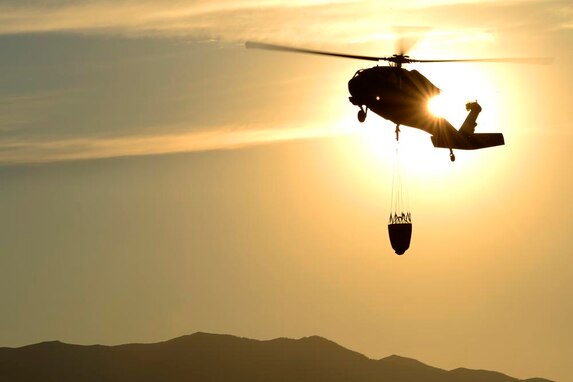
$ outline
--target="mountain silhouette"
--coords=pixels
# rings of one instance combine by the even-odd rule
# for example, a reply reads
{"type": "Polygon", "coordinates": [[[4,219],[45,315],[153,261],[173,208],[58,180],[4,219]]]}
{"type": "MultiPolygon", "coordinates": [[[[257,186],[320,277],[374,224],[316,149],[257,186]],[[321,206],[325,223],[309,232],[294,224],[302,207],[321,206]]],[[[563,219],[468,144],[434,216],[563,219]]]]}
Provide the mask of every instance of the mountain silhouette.
{"type": "Polygon", "coordinates": [[[130,344],[114,346],[91,345],[87,346],[66,344],[58,341],[47,342],[16,348],[0,348],[0,380],[13,382],[42,381],[69,382],[73,381],[140,382],[162,381],[167,382],[192,381],[291,381],[304,382],[308,381],[423,382],[552,382],[541,378],[521,380],[496,372],[461,368],[449,371],[429,366],[415,360],[394,355],[378,360],[372,360],[361,354],[345,348],[319,336],[305,337],[297,340],[284,338],[262,341],[217,334],[196,333],[163,342],[151,344],[130,344]]]}

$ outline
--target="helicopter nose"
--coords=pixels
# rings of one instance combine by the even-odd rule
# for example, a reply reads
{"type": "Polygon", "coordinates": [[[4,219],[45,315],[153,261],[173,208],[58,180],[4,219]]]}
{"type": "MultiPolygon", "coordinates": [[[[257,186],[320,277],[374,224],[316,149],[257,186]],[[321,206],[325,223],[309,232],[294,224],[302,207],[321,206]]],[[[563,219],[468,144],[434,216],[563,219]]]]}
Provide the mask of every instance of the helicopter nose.
{"type": "Polygon", "coordinates": [[[354,76],[348,83],[348,88],[351,95],[355,96],[364,92],[364,86],[362,78],[354,76]]]}
{"type": "Polygon", "coordinates": [[[348,83],[348,88],[351,95],[351,102],[356,105],[360,106],[365,105],[372,101],[372,96],[376,94],[381,97],[378,90],[374,89],[372,84],[363,76],[355,75],[348,83]]]}

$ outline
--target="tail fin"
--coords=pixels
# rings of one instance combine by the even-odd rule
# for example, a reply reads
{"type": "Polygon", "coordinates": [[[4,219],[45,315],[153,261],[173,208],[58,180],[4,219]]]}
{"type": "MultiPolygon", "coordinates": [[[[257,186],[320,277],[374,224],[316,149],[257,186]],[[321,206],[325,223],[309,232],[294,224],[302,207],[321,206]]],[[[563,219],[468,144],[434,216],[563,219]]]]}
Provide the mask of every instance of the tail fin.
{"type": "Polygon", "coordinates": [[[439,131],[431,137],[433,145],[437,147],[453,149],[472,150],[502,145],[504,145],[504,136],[500,133],[474,133],[475,129],[477,125],[476,121],[478,116],[482,109],[480,105],[476,102],[471,102],[466,104],[466,108],[469,113],[459,130],[452,128],[439,131]]]}
{"type": "Polygon", "coordinates": [[[466,103],[466,109],[469,113],[459,130],[462,133],[467,135],[470,134],[474,134],[477,123],[477,118],[479,114],[482,110],[481,106],[477,102],[470,102],[466,103]]]}

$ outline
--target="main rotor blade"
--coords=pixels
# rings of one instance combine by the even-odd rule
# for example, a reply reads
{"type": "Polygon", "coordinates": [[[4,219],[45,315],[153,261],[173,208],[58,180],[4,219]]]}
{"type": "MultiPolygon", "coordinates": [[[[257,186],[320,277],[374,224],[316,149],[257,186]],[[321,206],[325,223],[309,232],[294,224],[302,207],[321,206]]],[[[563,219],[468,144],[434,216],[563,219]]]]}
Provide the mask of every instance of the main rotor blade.
{"type": "Polygon", "coordinates": [[[261,49],[279,51],[301,53],[322,55],[355,59],[365,60],[372,61],[377,61],[384,60],[387,58],[379,57],[357,55],[353,55],[337,53],[314,50],[271,44],[249,41],[247,41],[245,45],[247,49],[248,48],[261,49]]]}
{"type": "Polygon", "coordinates": [[[555,60],[550,57],[525,57],[523,58],[502,58],[480,59],[458,59],[436,60],[423,60],[411,59],[410,62],[417,63],[444,63],[467,62],[497,63],[513,63],[526,64],[547,65],[551,64],[555,60]]]}
{"type": "Polygon", "coordinates": [[[398,55],[405,55],[417,44],[419,40],[423,38],[431,29],[430,27],[420,26],[396,26],[392,28],[396,33],[398,37],[395,44],[395,49],[398,55]]]}

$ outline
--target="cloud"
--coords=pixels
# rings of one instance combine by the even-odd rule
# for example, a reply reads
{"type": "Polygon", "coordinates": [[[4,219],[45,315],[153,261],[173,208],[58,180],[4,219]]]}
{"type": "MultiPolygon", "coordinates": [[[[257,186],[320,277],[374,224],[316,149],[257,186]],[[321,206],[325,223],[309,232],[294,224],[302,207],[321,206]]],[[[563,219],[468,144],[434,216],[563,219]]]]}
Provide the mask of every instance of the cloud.
{"type": "Polygon", "coordinates": [[[106,138],[65,139],[44,141],[38,140],[4,142],[0,143],[0,164],[5,165],[31,163],[45,163],[62,161],[95,159],[177,153],[236,149],[277,142],[328,137],[349,134],[344,129],[334,128],[315,128],[311,127],[295,128],[290,127],[262,128],[244,128],[229,126],[207,131],[165,135],[137,136],[106,138]]]}
{"type": "Polygon", "coordinates": [[[557,27],[563,29],[573,29],[573,3],[570,2],[559,5],[561,6],[554,8],[555,15],[560,21],[557,27]]]}
{"type": "Polygon", "coordinates": [[[15,131],[28,125],[39,119],[39,115],[42,115],[56,106],[67,102],[65,97],[71,93],[71,91],[41,91],[31,94],[21,94],[6,96],[0,96],[0,133],[4,133],[10,131],[15,131]]]}
{"type": "Polygon", "coordinates": [[[272,0],[252,1],[248,0],[236,1],[223,0],[219,1],[162,1],[105,0],[97,1],[87,1],[9,2],[0,4],[0,33],[5,34],[74,31],[114,33],[161,34],[173,34],[192,35],[209,29],[216,33],[234,29],[245,20],[245,15],[250,14],[256,19],[258,12],[285,10],[288,14],[294,10],[336,4],[337,1],[299,1],[284,2],[272,0]],[[236,13],[240,17],[232,17],[236,13]]]}
{"type": "MultiPolygon", "coordinates": [[[[126,0],[85,0],[81,1],[6,1],[0,4],[0,34],[59,32],[106,33],[132,35],[155,35],[182,36],[200,39],[240,40],[272,38],[276,41],[315,41],[348,43],[365,36],[394,38],[387,34],[398,20],[406,20],[413,25],[423,25],[429,21],[447,27],[452,25],[463,26],[465,21],[478,20],[485,27],[490,19],[480,14],[459,12],[460,17],[447,17],[436,10],[468,7],[473,10],[482,7],[490,10],[499,4],[494,1],[459,0],[440,0],[404,2],[386,1],[295,0],[291,1],[265,0],[172,1],[126,0]],[[439,16],[428,19],[427,14],[439,16]]],[[[506,9],[537,6],[548,8],[562,8],[568,5],[564,0],[549,3],[532,0],[527,2],[519,1],[507,1],[501,4],[506,9]]]]}

